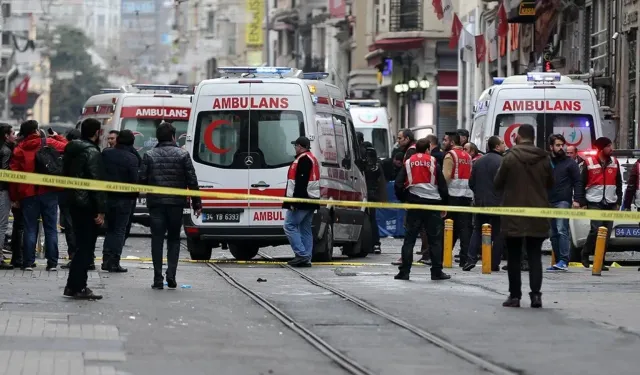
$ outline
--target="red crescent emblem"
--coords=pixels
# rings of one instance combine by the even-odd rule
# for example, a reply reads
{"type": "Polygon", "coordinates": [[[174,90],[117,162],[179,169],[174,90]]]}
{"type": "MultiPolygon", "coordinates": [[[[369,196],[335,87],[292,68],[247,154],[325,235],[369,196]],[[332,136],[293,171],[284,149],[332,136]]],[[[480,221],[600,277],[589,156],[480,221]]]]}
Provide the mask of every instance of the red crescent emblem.
{"type": "Polygon", "coordinates": [[[506,130],[504,134],[504,139],[505,145],[509,148],[513,147],[514,144],[515,146],[516,131],[520,126],[522,124],[517,123],[509,126],[506,130]]]}
{"type": "Polygon", "coordinates": [[[366,119],[367,118],[373,118],[373,120],[366,120],[362,118],[363,114],[359,115],[358,116],[359,120],[364,123],[374,123],[378,120],[378,116],[373,115],[373,116],[366,114],[364,115],[366,119]]]}
{"type": "MultiPolygon", "coordinates": [[[[136,131],[132,131],[133,134],[135,138],[139,137],[144,138],[144,135],[141,133],[136,131]]],[[[136,147],[135,146],[133,147],[137,150],[135,151],[139,151],[145,146],[136,147]]]]}
{"type": "Polygon", "coordinates": [[[580,128],[575,127],[573,123],[569,126],[575,130],[576,131],[579,132],[580,136],[577,142],[573,143],[570,142],[566,140],[566,137],[564,133],[564,131],[562,135],[565,137],[566,144],[564,145],[569,146],[576,146],[580,145],[583,139],[583,135],[581,130],[578,129],[580,128]]]}
{"type": "Polygon", "coordinates": [[[222,149],[216,146],[213,141],[213,133],[215,129],[222,125],[231,125],[231,121],[222,119],[220,120],[215,120],[210,123],[206,128],[203,136],[205,145],[210,151],[216,154],[224,154],[228,152],[232,148],[226,148],[222,149]]]}

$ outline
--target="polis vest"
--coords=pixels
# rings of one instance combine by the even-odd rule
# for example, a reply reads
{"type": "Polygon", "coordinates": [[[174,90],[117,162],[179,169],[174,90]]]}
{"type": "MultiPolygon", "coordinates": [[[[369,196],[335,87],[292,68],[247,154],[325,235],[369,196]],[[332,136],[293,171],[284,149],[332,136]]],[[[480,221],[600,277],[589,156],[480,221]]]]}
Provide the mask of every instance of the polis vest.
{"type": "Polygon", "coordinates": [[[587,182],[585,187],[586,195],[586,201],[594,203],[599,203],[604,201],[610,204],[615,204],[617,200],[616,186],[617,176],[619,172],[619,165],[616,157],[611,157],[610,164],[603,168],[597,156],[589,156],[584,159],[585,166],[587,169],[587,182]]]}
{"type": "Polygon", "coordinates": [[[299,160],[304,157],[306,157],[310,159],[312,163],[312,167],[307,187],[307,194],[310,199],[320,199],[320,170],[318,162],[314,155],[308,151],[298,155],[291,165],[288,171],[287,178],[288,178],[286,192],[286,197],[294,197],[295,186],[296,182],[296,174],[299,160]]]}
{"type": "Polygon", "coordinates": [[[412,194],[423,199],[436,200],[442,200],[438,190],[437,179],[437,164],[436,159],[428,154],[420,153],[416,153],[409,158],[405,163],[405,168],[407,175],[405,182],[405,188],[412,194]]]}
{"type": "Polygon", "coordinates": [[[453,197],[460,197],[473,198],[473,193],[469,186],[469,180],[471,175],[472,159],[470,155],[461,148],[456,148],[447,152],[451,155],[453,162],[453,166],[450,183],[448,187],[449,195],[453,197]]]}

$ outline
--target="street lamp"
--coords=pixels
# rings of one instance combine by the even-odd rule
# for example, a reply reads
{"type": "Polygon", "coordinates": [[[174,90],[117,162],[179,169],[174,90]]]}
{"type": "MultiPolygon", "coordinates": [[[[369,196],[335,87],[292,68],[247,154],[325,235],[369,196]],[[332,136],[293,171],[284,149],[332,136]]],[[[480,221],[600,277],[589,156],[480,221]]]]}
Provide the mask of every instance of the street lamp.
{"type": "Polygon", "coordinates": [[[394,87],[394,91],[399,94],[403,92],[403,88],[402,86],[404,85],[400,84],[396,84],[394,87]]]}
{"type": "Polygon", "coordinates": [[[403,93],[407,93],[409,90],[409,85],[405,83],[403,84],[402,85],[402,91],[403,93]]]}
{"type": "Polygon", "coordinates": [[[424,90],[428,89],[430,86],[430,85],[429,81],[425,78],[421,79],[419,83],[419,87],[424,90]]]}
{"type": "Polygon", "coordinates": [[[416,89],[418,86],[418,81],[414,80],[416,79],[411,79],[408,83],[409,88],[412,90],[416,89]]]}

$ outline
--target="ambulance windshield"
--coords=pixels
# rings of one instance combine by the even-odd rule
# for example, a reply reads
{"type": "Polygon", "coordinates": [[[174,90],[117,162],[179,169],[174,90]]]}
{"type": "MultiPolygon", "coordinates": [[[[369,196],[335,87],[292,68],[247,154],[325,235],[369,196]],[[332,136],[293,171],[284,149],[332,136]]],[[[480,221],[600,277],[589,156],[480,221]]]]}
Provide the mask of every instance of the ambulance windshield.
{"type": "MultiPolygon", "coordinates": [[[[141,156],[147,151],[154,147],[157,143],[156,132],[157,127],[163,120],[157,119],[133,118],[122,118],[121,129],[127,129],[133,131],[135,138],[134,147],[141,156]]],[[[186,137],[188,121],[186,120],[164,120],[164,121],[171,123],[176,129],[176,139],[179,146],[184,148],[186,137]]]]}
{"type": "Polygon", "coordinates": [[[304,125],[303,114],[299,111],[277,110],[225,110],[217,111],[199,112],[196,123],[193,158],[196,162],[222,168],[243,169],[250,168],[277,168],[289,165],[295,158],[295,150],[291,143],[304,133],[304,125]],[[246,162],[247,156],[251,156],[251,165],[246,162]]]}
{"type": "Polygon", "coordinates": [[[550,135],[555,134],[562,134],[566,141],[566,146],[576,146],[579,151],[590,149],[595,139],[594,125],[592,116],[583,114],[518,113],[516,114],[501,114],[496,117],[496,125],[494,135],[497,135],[504,139],[507,148],[514,147],[517,130],[521,124],[529,124],[534,126],[536,134],[536,145],[547,150],[547,140],[550,135]]]}

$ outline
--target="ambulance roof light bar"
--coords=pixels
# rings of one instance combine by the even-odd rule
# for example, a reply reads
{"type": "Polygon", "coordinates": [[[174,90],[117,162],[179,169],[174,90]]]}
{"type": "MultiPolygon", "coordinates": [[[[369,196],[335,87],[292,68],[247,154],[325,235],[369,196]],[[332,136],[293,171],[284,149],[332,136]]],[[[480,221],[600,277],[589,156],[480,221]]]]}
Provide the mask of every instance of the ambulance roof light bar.
{"type": "Polygon", "coordinates": [[[527,72],[527,81],[537,83],[541,82],[545,83],[556,82],[561,82],[561,74],[558,72],[527,72]]]}
{"type": "Polygon", "coordinates": [[[505,79],[505,77],[494,77],[493,80],[493,84],[496,85],[501,85],[505,79]]]}
{"type": "Polygon", "coordinates": [[[218,72],[223,75],[229,76],[234,75],[239,75],[243,77],[249,76],[266,75],[273,75],[281,77],[295,75],[298,71],[297,69],[286,67],[218,67],[218,72]]]}
{"type": "Polygon", "coordinates": [[[363,107],[379,107],[382,105],[381,104],[380,100],[376,99],[349,99],[345,101],[352,106],[363,107]]]}
{"type": "Polygon", "coordinates": [[[131,84],[132,87],[141,91],[167,91],[171,93],[185,93],[189,91],[190,87],[186,85],[166,85],[144,84],[131,84]]]}
{"type": "Polygon", "coordinates": [[[323,80],[329,77],[329,73],[325,72],[306,72],[302,73],[302,79],[309,80],[323,80]]]}
{"type": "Polygon", "coordinates": [[[100,93],[120,93],[121,91],[120,89],[116,88],[102,88],[101,90],[100,88],[100,93]]]}

